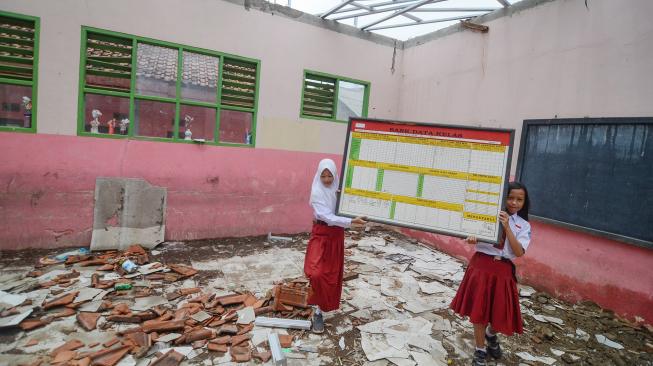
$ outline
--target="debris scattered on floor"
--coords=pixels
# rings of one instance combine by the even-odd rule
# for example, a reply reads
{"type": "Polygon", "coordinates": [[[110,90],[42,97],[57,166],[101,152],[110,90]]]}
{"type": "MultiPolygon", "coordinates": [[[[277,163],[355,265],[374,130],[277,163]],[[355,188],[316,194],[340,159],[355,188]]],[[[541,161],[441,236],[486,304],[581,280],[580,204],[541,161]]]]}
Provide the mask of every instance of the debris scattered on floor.
{"type": "MultiPolygon", "coordinates": [[[[228,239],[179,243],[164,243],[151,253],[134,244],[123,251],[88,252],[82,249],[38,252],[38,259],[25,252],[5,252],[0,259],[0,327],[0,364],[119,365],[225,365],[233,363],[288,365],[467,365],[474,350],[472,325],[447,309],[464,274],[463,262],[376,225],[369,232],[347,232],[344,282],[341,309],[325,314],[325,333],[318,335],[310,333],[309,282],[301,275],[307,235],[228,239]],[[17,257],[37,266],[17,266],[17,257]]],[[[526,333],[501,340],[505,357],[495,365],[587,364],[592,365],[653,365],[653,334],[649,326],[625,322],[592,303],[568,304],[528,286],[519,286],[526,333]]]]}

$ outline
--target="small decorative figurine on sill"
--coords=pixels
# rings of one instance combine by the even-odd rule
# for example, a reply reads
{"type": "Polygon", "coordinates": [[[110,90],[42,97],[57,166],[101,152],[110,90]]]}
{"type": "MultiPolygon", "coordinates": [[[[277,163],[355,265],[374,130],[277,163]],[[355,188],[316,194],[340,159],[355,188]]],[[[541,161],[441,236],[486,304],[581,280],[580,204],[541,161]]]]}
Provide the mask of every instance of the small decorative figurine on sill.
{"type": "Polygon", "coordinates": [[[245,144],[250,145],[251,143],[252,138],[252,134],[250,130],[248,129],[246,129],[246,131],[245,144]]]}
{"type": "Polygon", "coordinates": [[[119,129],[121,135],[125,135],[127,134],[127,130],[129,123],[130,122],[128,118],[125,118],[120,121],[119,129]]]}
{"type": "Polygon", "coordinates": [[[194,118],[188,115],[185,115],[184,119],[185,123],[185,134],[184,132],[185,138],[183,139],[188,140],[192,140],[192,133],[190,129],[190,127],[194,119],[194,118]]]}
{"type": "Polygon", "coordinates": [[[91,133],[95,133],[95,134],[99,133],[99,132],[98,128],[100,124],[99,117],[103,115],[102,114],[99,110],[95,109],[92,110],[92,115],[93,119],[90,123],[91,128],[90,131],[91,133]]]}
{"type": "Polygon", "coordinates": [[[108,132],[109,134],[113,134],[115,133],[115,129],[116,125],[117,122],[115,118],[113,118],[107,122],[108,128],[108,132]]]}
{"type": "Polygon", "coordinates": [[[31,127],[32,104],[30,97],[24,96],[22,98],[22,102],[25,109],[24,116],[24,123],[23,127],[27,128],[31,127]]]}

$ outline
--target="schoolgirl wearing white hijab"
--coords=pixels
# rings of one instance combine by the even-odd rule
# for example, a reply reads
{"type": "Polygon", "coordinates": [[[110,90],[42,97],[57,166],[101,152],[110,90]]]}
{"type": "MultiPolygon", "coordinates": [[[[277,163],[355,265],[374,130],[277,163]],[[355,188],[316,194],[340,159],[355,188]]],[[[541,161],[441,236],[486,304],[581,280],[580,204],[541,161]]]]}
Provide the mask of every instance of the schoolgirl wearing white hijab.
{"type": "Polygon", "coordinates": [[[335,215],[337,196],[337,179],[336,166],[333,160],[323,158],[320,162],[312,184],[310,203],[314,211],[313,226],[305,257],[304,271],[311,284],[312,292],[308,300],[309,304],[316,306],[313,317],[313,332],[322,333],[324,329],[322,311],[331,311],[339,308],[342,289],[342,283],[344,264],[344,229],[353,226],[364,226],[366,222],[360,217],[352,219],[335,215]]]}

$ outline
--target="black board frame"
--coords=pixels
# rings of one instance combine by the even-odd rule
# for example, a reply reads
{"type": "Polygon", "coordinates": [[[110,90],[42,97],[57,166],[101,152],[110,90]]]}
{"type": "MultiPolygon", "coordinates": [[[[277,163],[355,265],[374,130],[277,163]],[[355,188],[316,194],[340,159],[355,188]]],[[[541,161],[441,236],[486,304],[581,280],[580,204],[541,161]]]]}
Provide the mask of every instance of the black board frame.
{"type": "MultiPolygon", "coordinates": [[[[586,117],[582,118],[564,118],[542,119],[530,119],[524,120],[521,133],[519,150],[517,160],[515,179],[521,182],[522,174],[524,170],[525,150],[527,145],[528,131],[531,126],[548,125],[599,125],[603,124],[607,125],[630,124],[649,124],[653,125],[653,117],[599,117],[597,118],[586,117]]],[[[653,249],[653,242],[584,226],[578,225],[568,222],[561,221],[547,217],[537,215],[529,214],[529,217],[541,222],[568,229],[573,231],[585,233],[649,249],[653,249]]]]}

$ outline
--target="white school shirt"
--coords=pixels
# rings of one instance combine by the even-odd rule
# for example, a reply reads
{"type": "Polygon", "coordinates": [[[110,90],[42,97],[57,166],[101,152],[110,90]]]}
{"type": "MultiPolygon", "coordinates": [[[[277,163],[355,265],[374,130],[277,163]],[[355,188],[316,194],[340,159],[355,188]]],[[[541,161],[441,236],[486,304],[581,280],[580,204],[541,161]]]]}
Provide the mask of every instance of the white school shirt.
{"type": "MultiPolygon", "coordinates": [[[[518,241],[522,246],[522,247],[526,252],[531,240],[531,227],[529,222],[516,214],[509,216],[509,226],[518,241]]],[[[480,242],[476,243],[476,251],[493,256],[499,256],[511,259],[517,258],[513,251],[506,236],[503,249],[502,250],[496,247],[492,244],[480,242]]]]}
{"type": "Polygon", "coordinates": [[[351,218],[344,217],[335,215],[335,212],[325,205],[320,202],[314,202],[310,204],[314,210],[314,218],[325,222],[331,226],[337,226],[345,228],[349,228],[351,225],[351,218]]]}

